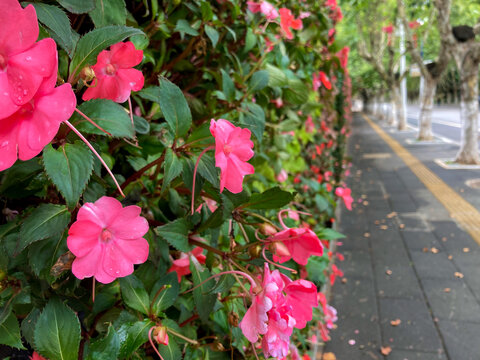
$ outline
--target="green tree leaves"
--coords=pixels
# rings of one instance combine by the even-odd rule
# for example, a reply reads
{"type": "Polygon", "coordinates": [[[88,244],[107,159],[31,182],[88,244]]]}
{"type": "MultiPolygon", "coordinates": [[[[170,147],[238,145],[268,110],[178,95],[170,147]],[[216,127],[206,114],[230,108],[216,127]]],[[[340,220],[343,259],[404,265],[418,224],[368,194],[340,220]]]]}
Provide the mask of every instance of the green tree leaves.
{"type": "Polygon", "coordinates": [[[35,329],[34,338],[37,351],[43,356],[51,360],[77,360],[80,341],[80,324],[78,318],[72,310],[58,299],[52,299],[47,304],[38,318],[35,329]]]}
{"type": "Polygon", "coordinates": [[[93,158],[89,149],[82,143],[77,141],[73,144],[66,144],[60,147],[56,150],[50,145],[46,146],[43,152],[43,156],[44,166],[47,174],[66,200],[67,205],[71,210],[75,207],[86,186],[92,172],[93,166],[93,158]]]}

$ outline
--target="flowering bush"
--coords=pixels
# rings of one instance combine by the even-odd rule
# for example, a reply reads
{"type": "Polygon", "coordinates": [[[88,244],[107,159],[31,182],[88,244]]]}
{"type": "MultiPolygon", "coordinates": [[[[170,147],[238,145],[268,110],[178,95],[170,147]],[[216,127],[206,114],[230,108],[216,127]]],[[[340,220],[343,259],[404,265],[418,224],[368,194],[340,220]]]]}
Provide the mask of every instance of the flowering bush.
{"type": "Polygon", "coordinates": [[[344,151],[349,117],[350,85],[347,68],[348,48],[341,48],[335,40],[334,26],[342,14],[335,1],[219,1],[61,0],[19,4],[18,0],[1,0],[0,9],[0,196],[3,205],[0,220],[0,341],[10,352],[23,351],[34,359],[125,359],[136,358],[189,359],[258,358],[297,359],[313,350],[317,333],[326,341],[337,315],[320,289],[342,274],[338,267],[328,268],[334,254],[328,250],[330,241],[342,237],[332,227],[338,198],[350,209],[353,199],[342,178],[349,170],[344,151]]]}

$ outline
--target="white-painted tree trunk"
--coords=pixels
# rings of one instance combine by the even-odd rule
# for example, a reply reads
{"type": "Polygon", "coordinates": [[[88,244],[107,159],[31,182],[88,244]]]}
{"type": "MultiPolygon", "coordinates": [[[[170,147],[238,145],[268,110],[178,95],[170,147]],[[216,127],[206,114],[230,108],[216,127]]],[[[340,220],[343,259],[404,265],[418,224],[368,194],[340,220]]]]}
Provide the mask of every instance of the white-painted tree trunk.
{"type": "Polygon", "coordinates": [[[406,124],[407,126],[406,117],[406,109],[403,102],[399,86],[393,86],[392,91],[392,95],[394,104],[395,104],[397,129],[401,131],[402,130],[406,130],[406,124]]]}
{"type": "Polygon", "coordinates": [[[392,97],[390,100],[390,105],[389,103],[390,111],[387,121],[388,125],[393,126],[397,125],[396,124],[397,116],[397,109],[396,104],[392,95],[392,97]]]}
{"type": "Polygon", "coordinates": [[[480,164],[480,158],[478,148],[478,113],[479,109],[478,98],[478,62],[466,59],[462,65],[461,72],[461,111],[462,131],[461,146],[455,160],[456,162],[464,164],[480,164]]]}
{"type": "Polygon", "coordinates": [[[419,123],[419,127],[418,140],[423,141],[433,140],[432,125],[432,114],[437,83],[436,79],[427,77],[424,81],[422,92],[420,108],[419,123]]]}

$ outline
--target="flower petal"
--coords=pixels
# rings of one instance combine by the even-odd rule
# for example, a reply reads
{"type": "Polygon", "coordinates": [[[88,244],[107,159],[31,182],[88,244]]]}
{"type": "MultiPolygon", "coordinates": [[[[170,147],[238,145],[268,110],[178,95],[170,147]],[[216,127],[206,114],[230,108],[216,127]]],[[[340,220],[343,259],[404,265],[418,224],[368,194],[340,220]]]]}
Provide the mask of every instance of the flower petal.
{"type": "Polygon", "coordinates": [[[121,250],[120,246],[115,240],[105,245],[104,255],[103,260],[101,266],[106,274],[115,278],[128,276],[133,273],[134,268],[132,262],[128,258],[121,250]]]}
{"type": "Polygon", "coordinates": [[[126,69],[131,68],[139,64],[143,59],[143,50],[136,50],[135,46],[132,42],[128,41],[123,43],[122,42],[111,46],[111,63],[116,65],[122,69],[126,69]]]}
{"type": "Polygon", "coordinates": [[[67,238],[67,245],[69,249],[75,256],[80,257],[86,256],[95,246],[99,245],[99,237],[102,231],[102,227],[97,224],[90,221],[76,221],[70,228],[68,233],[69,235],[67,238]]]}
{"type": "Polygon", "coordinates": [[[141,238],[148,232],[149,228],[148,222],[145,218],[140,216],[141,208],[137,206],[131,205],[133,206],[128,206],[122,209],[112,221],[109,226],[109,228],[114,234],[116,238],[125,239],[137,239],[141,238]]]}
{"type": "Polygon", "coordinates": [[[23,10],[17,1],[9,0],[2,0],[0,3],[0,22],[3,26],[0,26],[0,48],[5,55],[9,56],[14,55],[32,46],[38,38],[39,30],[38,23],[35,10],[33,6],[29,5],[23,10]]]}
{"type": "Polygon", "coordinates": [[[11,117],[4,119],[0,119],[0,172],[10,167],[14,164],[17,159],[17,140],[18,127],[15,118],[11,117]]]}
{"type": "Polygon", "coordinates": [[[117,71],[117,75],[122,82],[126,84],[130,87],[130,89],[134,91],[138,91],[142,89],[144,85],[144,77],[141,71],[140,70],[132,69],[120,69],[117,71]]]}

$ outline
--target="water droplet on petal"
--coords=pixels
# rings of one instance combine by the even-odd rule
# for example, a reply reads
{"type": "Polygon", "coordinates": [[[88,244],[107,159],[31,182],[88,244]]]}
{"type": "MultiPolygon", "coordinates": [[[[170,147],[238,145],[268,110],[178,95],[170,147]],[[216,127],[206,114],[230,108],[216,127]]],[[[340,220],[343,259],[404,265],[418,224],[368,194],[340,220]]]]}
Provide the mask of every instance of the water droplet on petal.
{"type": "Polygon", "coordinates": [[[31,61],[32,59],[32,57],[30,56],[28,56],[24,59],[27,61],[31,61]]]}
{"type": "Polygon", "coordinates": [[[23,76],[21,75],[19,75],[19,79],[22,80],[23,78],[23,76]]]}
{"type": "Polygon", "coordinates": [[[27,95],[28,91],[25,89],[24,91],[23,89],[23,94],[26,95],[27,95]]]}
{"type": "Polygon", "coordinates": [[[8,92],[4,92],[3,95],[5,96],[9,96],[9,93],[8,92]]]}
{"type": "Polygon", "coordinates": [[[130,82],[129,85],[133,87],[133,85],[134,87],[136,83],[134,82],[130,82]]]}
{"type": "Polygon", "coordinates": [[[8,139],[7,141],[4,141],[1,146],[4,147],[8,145],[9,143],[8,139]]]}

